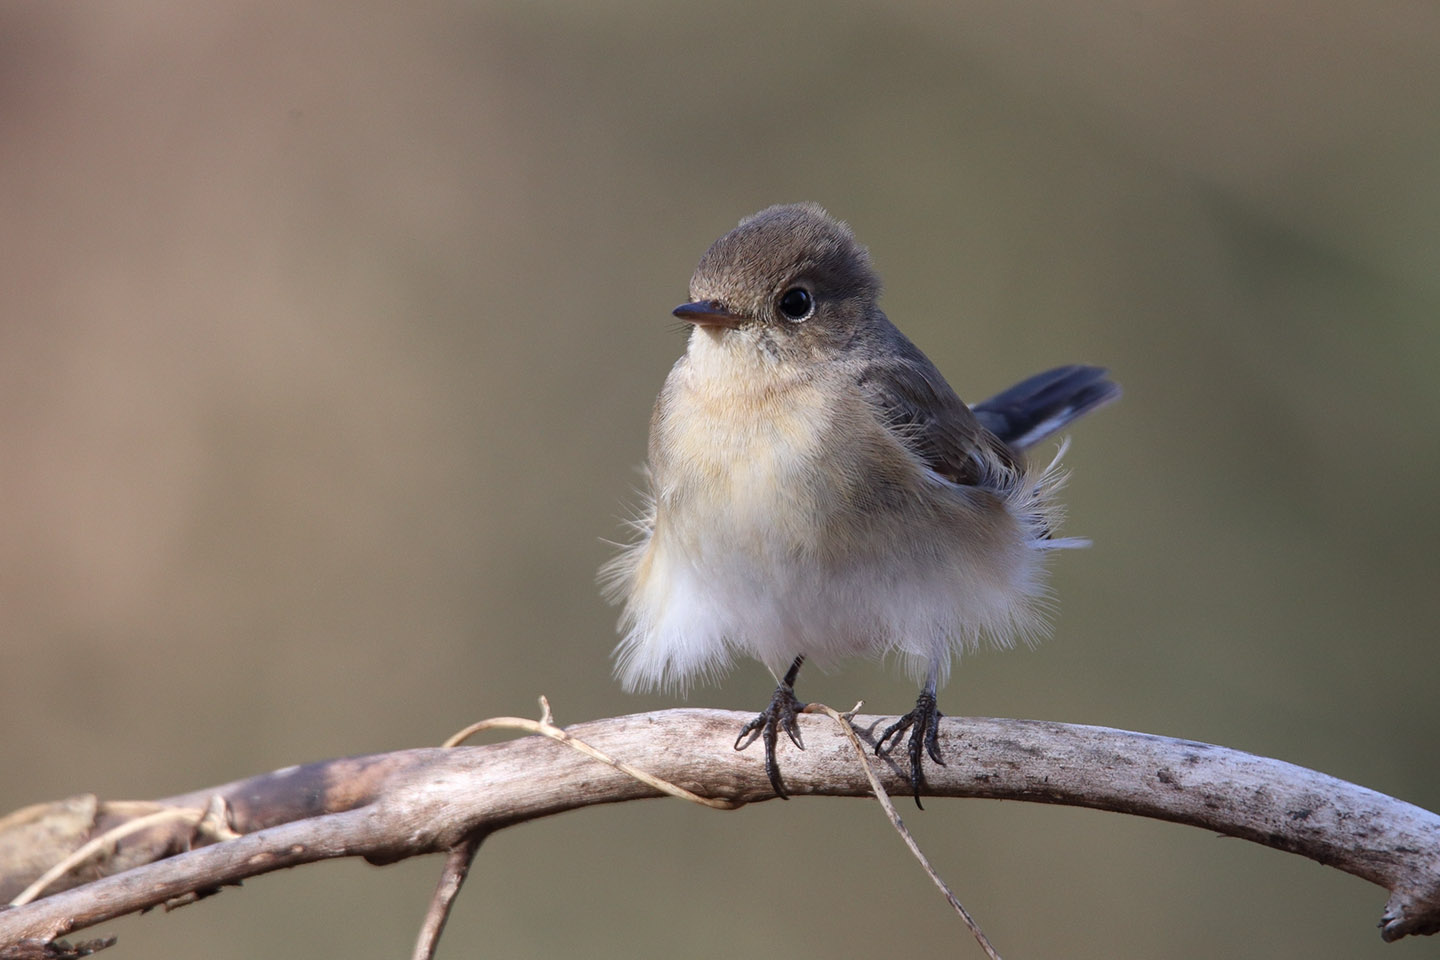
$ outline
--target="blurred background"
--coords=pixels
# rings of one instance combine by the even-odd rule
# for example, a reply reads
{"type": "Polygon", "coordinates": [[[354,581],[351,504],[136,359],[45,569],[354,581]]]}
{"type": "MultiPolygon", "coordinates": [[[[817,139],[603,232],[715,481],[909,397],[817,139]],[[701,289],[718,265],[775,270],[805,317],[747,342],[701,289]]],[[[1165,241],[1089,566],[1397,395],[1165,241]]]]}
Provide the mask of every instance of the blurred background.
{"type": "MultiPolygon", "coordinates": [[[[684,340],[670,314],[703,250],[744,215],[773,202],[814,199],[854,225],[888,284],[884,307],[972,402],[1054,363],[1108,364],[1127,396],[1072,430],[1069,533],[1094,538],[1093,550],[1056,558],[1056,635],[1041,648],[967,658],[941,699],[947,713],[1056,719],[1195,738],[1282,758],[1440,809],[1440,660],[1434,645],[1440,610],[1440,385],[1440,7],[1420,2],[989,2],[868,4],[600,2],[8,4],[0,14],[0,228],[0,811],[91,790],[109,798],[156,798],[307,760],[434,744],[477,717],[533,713],[544,692],[562,723],[676,705],[668,698],[624,695],[610,677],[615,615],[592,585],[638,482],[651,402],[684,340]]],[[[972,943],[870,804],[802,799],[723,814],[661,801],[589,810],[503,832],[486,843],[442,945],[442,956],[979,956],[972,943]]],[[[906,822],[1006,957],[1434,957],[1435,942],[1380,943],[1383,890],[1314,863],[1192,829],[1083,810],[943,800],[906,822]]],[[[441,864],[434,859],[383,868],[343,861],[265,877],[187,910],[108,923],[120,956],[399,956],[407,953],[441,864]]],[[[805,678],[801,696],[900,713],[915,693],[899,673],[861,662],[805,678]]],[[[772,681],[751,664],[688,703],[758,710],[772,681]]]]}

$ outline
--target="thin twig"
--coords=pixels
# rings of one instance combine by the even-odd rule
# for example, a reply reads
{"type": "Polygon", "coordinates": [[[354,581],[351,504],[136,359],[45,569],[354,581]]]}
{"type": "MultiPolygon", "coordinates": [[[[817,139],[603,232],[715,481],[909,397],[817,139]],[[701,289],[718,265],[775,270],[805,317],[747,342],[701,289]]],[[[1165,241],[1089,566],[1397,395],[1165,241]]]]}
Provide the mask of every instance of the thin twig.
{"type": "Polygon", "coordinates": [[[615,759],[555,726],[548,699],[542,695],[539,699],[543,716],[537,721],[514,717],[498,717],[476,722],[449,737],[441,746],[447,748],[457,746],[476,733],[491,729],[518,729],[545,736],[568,746],[637,780],[665,793],[711,808],[725,810],[736,810],[743,805],[726,799],[703,797],[624,762],[615,759]]]}
{"type": "Polygon", "coordinates": [[[445,865],[423,922],[412,956],[413,960],[432,960],[455,900],[467,876],[474,858],[483,840],[483,834],[475,834],[449,850],[445,865]]]}
{"type": "Polygon", "coordinates": [[[821,712],[832,718],[852,743],[876,798],[890,822],[927,874],[968,928],[990,960],[1002,960],[976,921],[932,866],[902,821],[871,766],[866,749],[851,725],[850,720],[864,704],[862,700],[847,714],[842,714],[827,705],[814,703],[808,705],[805,712],[821,712]]]}

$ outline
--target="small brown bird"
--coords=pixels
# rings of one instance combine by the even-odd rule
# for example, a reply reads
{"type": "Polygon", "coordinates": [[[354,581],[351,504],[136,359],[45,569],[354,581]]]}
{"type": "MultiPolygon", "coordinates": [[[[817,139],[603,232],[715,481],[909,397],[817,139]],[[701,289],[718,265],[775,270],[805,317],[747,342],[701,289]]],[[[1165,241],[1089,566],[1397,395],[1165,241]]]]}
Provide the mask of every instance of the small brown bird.
{"type": "Polygon", "coordinates": [[[923,784],[922,751],[939,765],[937,689],[947,678],[952,657],[986,639],[1003,647],[1044,633],[1045,555],[1055,548],[1083,546],[1085,541],[1058,538],[1059,454],[1039,469],[1026,464],[1022,451],[1121,393],[1102,368],[1074,365],[1043,372],[972,408],[963,403],[931,362],[886,317],[877,304],[881,283],[849,228],[814,204],[776,205],[745,219],[703,255],[676,316],[694,325],[686,352],[668,375],[652,415],[649,448],[650,499],[633,543],[601,571],[610,597],[624,603],[616,672],[626,688],[686,689],[693,681],[715,679],[741,654],[760,660],[779,680],[769,706],[741,729],[735,748],[763,739],[767,774],[778,796],[787,796],[774,754],[780,729],[801,749],[794,682],[807,658],[827,665],[847,656],[895,654],[922,686],[915,708],[883,732],[876,751],[886,752],[909,731],[910,775],[917,805],[923,784]]]}

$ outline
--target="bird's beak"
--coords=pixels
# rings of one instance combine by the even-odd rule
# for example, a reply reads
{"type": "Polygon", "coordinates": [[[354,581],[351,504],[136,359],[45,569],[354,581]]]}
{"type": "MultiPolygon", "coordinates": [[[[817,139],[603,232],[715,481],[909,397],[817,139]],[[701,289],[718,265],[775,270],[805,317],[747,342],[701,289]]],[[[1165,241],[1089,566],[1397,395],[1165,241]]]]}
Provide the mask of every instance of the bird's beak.
{"type": "Polygon", "coordinates": [[[708,300],[683,303],[672,311],[674,316],[698,326],[704,327],[733,329],[741,325],[743,318],[729,311],[720,301],[708,300]]]}

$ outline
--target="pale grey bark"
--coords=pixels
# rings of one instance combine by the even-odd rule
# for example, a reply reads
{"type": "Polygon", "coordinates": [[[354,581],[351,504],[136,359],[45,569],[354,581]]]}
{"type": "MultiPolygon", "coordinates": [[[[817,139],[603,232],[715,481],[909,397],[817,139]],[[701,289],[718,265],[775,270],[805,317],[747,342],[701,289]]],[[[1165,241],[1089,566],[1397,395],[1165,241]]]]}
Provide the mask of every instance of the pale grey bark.
{"type": "MultiPolygon", "coordinates": [[[[94,816],[69,831],[49,823],[43,807],[0,821],[0,851],[53,843],[52,863],[90,837],[160,805],[220,809],[239,836],[167,857],[193,835],[159,826],[127,838],[87,875],[123,869],[0,913],[0,947],[50,940],[106,920],[282,867],[333,857],[360,856],[381,863],[444,850],[512,824],[585,806],[657,796],[656,790],[549,739],[527,737],[489,746],[414,750],[307,765],[139,806],[96,804],[94,816]]],[[[1380,926],[1385,940],[1440,931],[1440,815],[1316,771],[1214,745],[1090,726],[1007,719],[945,718],[940,735],[946,765],[926,765],[927,796],[1009,799],[1084,806],[1189,824],[1302,855],[1374,882],[1391,893],[1380,926]]],[[[566,730],[601,750],[703,796],[748,803],[772,798],[758,746],[738,753],[730,745],[746,715],[718,710],[679,709],[576,724],[566,730]]],[[[865,796],[870,790],[852,746],[829,718],[803,715],[804,752],[782,747],[781,764],[792,795],[865,796]]],[[[29,881],[9,864],[43,862],[46,855],[0,857],[0,888],[8,898],[29,881]]],[[[899,795],[909,791],[902,767],[881,760],[883,785],[899,795]]],[[[858,716],[854,725],[868,743],[890,718],[858,716]]],[[[76,818],[74,801],[55,805],[56,817],[76,818]]]]}

